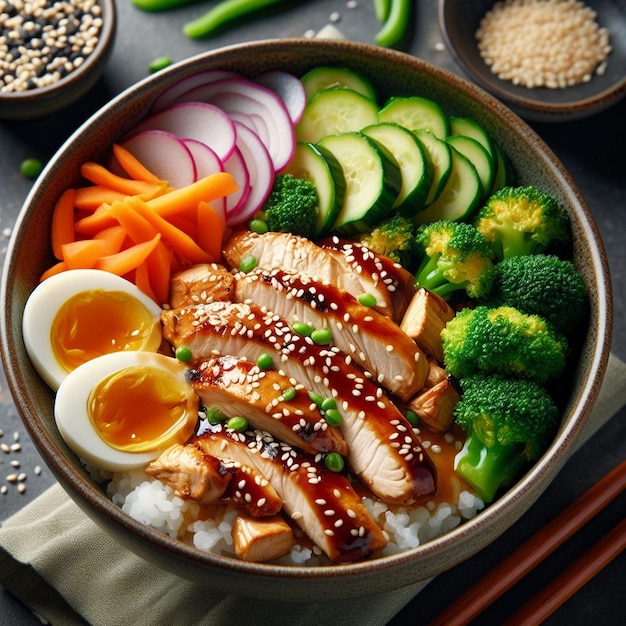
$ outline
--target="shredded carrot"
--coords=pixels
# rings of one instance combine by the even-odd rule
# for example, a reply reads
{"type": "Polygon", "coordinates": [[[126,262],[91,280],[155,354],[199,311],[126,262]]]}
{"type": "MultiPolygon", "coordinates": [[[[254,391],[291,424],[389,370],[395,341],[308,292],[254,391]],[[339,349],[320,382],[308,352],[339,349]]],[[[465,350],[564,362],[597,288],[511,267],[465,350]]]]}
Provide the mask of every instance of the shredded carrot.
{"type": "Polygon", "coordinates": [[[62,259],[65,263],[68,270],[75,269],[88,269],[93,268],[98,260],[102,257],[106,247],[106,242],[102,240],[90,239],[85,239],[63,244],[62,249],[62,259]]]}
{"type": "Polygon", "coordinates": [[[80,172],[83,177],[94,184],[102,187],[128,195],[143,195],[147,197],[153,197],[157,194],[162,193],[168,189],[166,181],[151,182],[140,180],[136,180],[122,177],[115,174],[100,164],[92,162],[86,162],[81,165],[80,172]]]}
{"type": "Polygon", "coordinates": [[[111,205],[109,213],[112,217],[116,219],[134,243],[138,243],[152,239],[158,230],[144,217],[135,210],[131,198],[127,198],[123,201],[115,202],[111,205]]]}
{"type": "Polygon", "coordinates": [[[221,259],[222,251],[222,240],[225,227],[225,223],[222,217],[214,207],[206,202],[203,201],[198,204],[197,217],[198,234],[197,239],[200,246],[209,253],[212,258],[217,261],[221,259]]]}
{"type": "Polygon", "coordinates": [[[52,218],[51,231],[51,239],[53,254],[59,260],[63,260],[62,245],[75,241],[74,224],[75,198],[74,189],[68,188],[60,197],[55,205],[52,218]]]}
{"type": "Polygon", "coordinates": [[[115,254],[101,257],[95,264],[95,268],[110,272],[117,275],[122,276],[135,269],[144,262],[159,242],[162,237],[157,233],[151,240],[133,245],[115,254]]]}
{"type": "Polygon", "coordinates": [[[92,186],[80,187],[75,190],[75,205],[77,209],[93,212],[103,205],[110,204],[115,201],[122,201],[128,196],[121,192],[112,190],[98,185],[92,186]]]}
{"type": "MultiPolygon", "coordinates": [[[[103,204],[91,214],[77,221],[74,227],[76,232],[82,235],[92,236],[104,229],[117,225],[118,223],[111,214],[111,205],[107,204],[103,204]]],[[[127,197],[122,197],[120,201],[124,201],[127,197]]]]}
{"type": "Polygon", "coordinates": [[[119,165],[132,179],[150,182],[161,182],[159,178],[145,167],[132,153],[122,146],[118,144],[113,144],[112,149],[114,155],[119,165]]]}

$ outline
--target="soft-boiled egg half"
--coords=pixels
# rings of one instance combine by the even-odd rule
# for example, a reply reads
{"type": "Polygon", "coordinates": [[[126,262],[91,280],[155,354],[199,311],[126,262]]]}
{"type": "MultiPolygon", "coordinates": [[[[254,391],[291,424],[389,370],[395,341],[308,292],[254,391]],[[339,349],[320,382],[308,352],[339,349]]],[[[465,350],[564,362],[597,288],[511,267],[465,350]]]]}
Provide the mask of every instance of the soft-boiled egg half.
{"type": "Polygon", "coordinates": [[[133,351],[110,353],[93,359],[81,365],[67,375],[57,391],[54,407],[55,420],[60,433],[66,443],[82,460],[104,470],[123,472],[146,465],[172,444],[185,442],[194,432],[198,418],[199,399],[186,378],[187,368],[176,359],[159,353],[133,351]]]}
{"type": "Polygon", "coordinates": [[[83,363],[103,354],[134,350],[158,351],[162,340],[159,306],[129,281],[106,271],[90,269],[69,270],[47,278],[34,289],[26,303],[23,315],[23,336],[27,352],[38,373],[53,390],[57,389],[67,374],[83,363]]]}

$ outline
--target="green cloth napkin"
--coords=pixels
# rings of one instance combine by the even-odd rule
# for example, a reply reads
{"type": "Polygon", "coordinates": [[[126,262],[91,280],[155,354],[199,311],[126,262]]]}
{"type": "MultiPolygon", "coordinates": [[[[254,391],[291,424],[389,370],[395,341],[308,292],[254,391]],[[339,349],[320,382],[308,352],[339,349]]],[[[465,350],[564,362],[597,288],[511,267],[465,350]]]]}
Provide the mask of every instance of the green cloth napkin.
{"type": "MultiPolygon", "coordinates": [[[[427,581],[394,591],[356,599],[306,605],[244,599],[235,595],[217,593],[153,566],[114,542],[74,504],[59,485],[55,485],[6,521],[0,529],[0,583],[35,612],[54,625],[68,626],[88,623],[95,626],[224,625],[272,624],[279,626],[304,626],[331,623],[335,626],[362,624],[373,626],[385,624],[427,585],[427,581]]],[[[583,443],[626,403],[626,364],[611,354],[608,370],[600,394],[579,445],[583,443]]]]}

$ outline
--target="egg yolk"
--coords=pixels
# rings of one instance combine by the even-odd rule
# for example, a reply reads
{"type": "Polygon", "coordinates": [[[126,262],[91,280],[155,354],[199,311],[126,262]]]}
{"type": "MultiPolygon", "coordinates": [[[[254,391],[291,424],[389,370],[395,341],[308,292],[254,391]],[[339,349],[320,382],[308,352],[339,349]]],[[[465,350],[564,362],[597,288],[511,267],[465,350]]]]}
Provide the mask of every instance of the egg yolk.
{"type": "Polygon", "coordinates": [[[149,311],[135,298],[123,292],[113,292],[99,289],[77,293],[67,300],[59,310],[52,324],[51,337],[53,350],[61,366],[68,371],[72,371],[85,362],[103,354],[120,351],[142,349],[154,329],[154,321],[149,311]]]}
{"type": "Polygon", "coordinates": [[[153,366],[138,365],[129,367],[116,372],[100,381],[91,392],[88,402],[89,415],[96,432],[111,447],[129,452],[140,452],[150,450],[174,443],[184,443],[193,432],[197,422],[199,401],[192,388],[171,373],[153,366]]]}

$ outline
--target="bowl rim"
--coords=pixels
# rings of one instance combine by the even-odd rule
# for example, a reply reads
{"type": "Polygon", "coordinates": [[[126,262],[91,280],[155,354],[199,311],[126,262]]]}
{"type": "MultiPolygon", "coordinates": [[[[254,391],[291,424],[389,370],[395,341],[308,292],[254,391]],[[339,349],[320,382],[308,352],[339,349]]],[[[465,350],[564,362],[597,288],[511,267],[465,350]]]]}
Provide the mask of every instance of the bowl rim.
{"type": "MultiPolygon", "coordinates": [[[[0,349],[8,383],[20,416],[37,447],[45,449],[46,461],[63,487],[80,507],[94,514],[107,526],[121,532],[122,538],[138,537],[152,546],[144,555],[150,560],[152,550],[175,553],[193,566],[218,568],[221,572],[244,573],[282,589],[286,581],[311,583],[346,578],[350,581],[373,570],[393,573],[395,566],[405,565],[417,558],[433,561],[432,574],[436,575],[451,567],[450,563],[438,569],[435,557],[442,552],[453,562],[456,543],[469,535],[479,539],[464,559],[468,558],[494,540],[486,536],[486,531],[506,509],[520,509],[515,499],[522,493],[530,506],[543,491],[538,484],[555,476],[567,459],[575,440],[579,437],[597,396],[608,364],[612,326],[611,289],[608,263],[597,227],[583,198],[569,174],[551,150],[530,127],[501,102],[469,81],[449,71],[404,53],[358,42],[289,38],[262,40],[231,45],[199,54],[179,62],[157,74],[145,78],[126,89],[83,123],[67,139],[41,174],[19,213],[9,244],[0,287],[0,301],[4,311],[0,321],[0,349]],[[200,551],[132,519],[108,498],[88,477],[78,474],[73,465],[64,462],[63,455],[37,418],[26,411],[29,404],[28,390],[21,387],[17,370],[12,366],[16,358],[16,347],[9,342],[11,309],[7,287],[15,276],[14,253],[24,235],[23,228],[39,190],[54,173],[59,160],[82,135],[89,132],[99,115],[122,107],[146,89],[162,88],[182,71],[192,72],[192,66],[228,62],[234,55],[299,51],[324,47],[355,54],[376,55],[385,60],[410,64],[414,70],[420,69],[478,101],[482,101],[492,114],[506,122],[514,121],[518,128],[519,137],[531,142],[543,155],[546,167],[551,169],[571,195],[571,200],[581,207],[580,217],[598,245],[592,251],[595,265],[602,278],[599,283],[598,337],[587,365],[589,372],[584,384],[577,392],[576,407],[566,425],[562,427],[550,448],[512,488],[473,518],[441,536],[418,547],[400,553],[351,564],[326,566],[296,566],[250,563],[200,551]]],[[[364,590],[356,584],[354,595],[395,589],[398,585],[393,576],[386,576],[383,588],[378,577],[375,589],[364,590]]],[[[303,601],[311,600],[318,587],[296,586],[303,601]]],[[[255,589],[241,590],[242,595],[255,595],[255,589]]],[[[345,598],[351,593],[342,588],[345,598]]]]}

